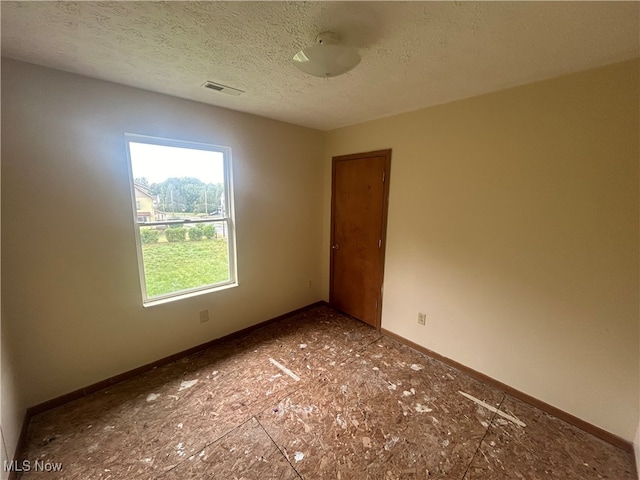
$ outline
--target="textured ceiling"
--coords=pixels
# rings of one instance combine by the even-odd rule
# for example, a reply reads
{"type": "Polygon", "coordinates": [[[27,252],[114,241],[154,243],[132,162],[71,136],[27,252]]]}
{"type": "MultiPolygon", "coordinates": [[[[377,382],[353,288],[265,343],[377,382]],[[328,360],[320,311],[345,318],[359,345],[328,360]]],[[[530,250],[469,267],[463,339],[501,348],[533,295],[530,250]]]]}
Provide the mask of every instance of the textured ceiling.
{"type": "Polygon", "coordinates": [[[378,118],[640,56],[640,2],[209,2],[1,2],[2,55],[20,60],[324,130],[378,118]],[[312,44],[317,33],[328,30],[339,33],[344,43],[355,47],[363,59],[359,66],[343,76],[326,79],[307,76],[292,65],[291,58],[300,48],[312,44]],[[201,88],[201,84],[209,79],[247,92],[237,98],[201,88]]]}

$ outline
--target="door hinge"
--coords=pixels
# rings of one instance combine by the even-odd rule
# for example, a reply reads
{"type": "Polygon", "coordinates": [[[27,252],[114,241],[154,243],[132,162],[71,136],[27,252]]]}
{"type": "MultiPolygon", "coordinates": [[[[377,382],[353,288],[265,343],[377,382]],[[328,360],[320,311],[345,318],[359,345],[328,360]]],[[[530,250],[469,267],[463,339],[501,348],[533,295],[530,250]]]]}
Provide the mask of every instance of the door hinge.
{"type": "Polygon", "coordinates": [[[382,181],[384,184],[386,177],[386,171],[383,171],[383,176],[382,181]]]}
{"type": "Polygon", "coordinates": [[[381,248],[382,242],[381,238],[380,240],[379,238],[379,248],[381,248]]]}

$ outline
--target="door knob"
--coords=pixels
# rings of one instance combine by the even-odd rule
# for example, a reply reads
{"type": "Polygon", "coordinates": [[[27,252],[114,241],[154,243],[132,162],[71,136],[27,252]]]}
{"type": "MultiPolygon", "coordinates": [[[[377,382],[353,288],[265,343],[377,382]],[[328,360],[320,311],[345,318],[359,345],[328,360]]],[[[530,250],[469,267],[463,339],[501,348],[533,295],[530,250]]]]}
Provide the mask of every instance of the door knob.
{"type": "Polygon", "coordinates": [[[334,250],[339,250],[339,244],[335,244],[330,247],[334,250]]]}

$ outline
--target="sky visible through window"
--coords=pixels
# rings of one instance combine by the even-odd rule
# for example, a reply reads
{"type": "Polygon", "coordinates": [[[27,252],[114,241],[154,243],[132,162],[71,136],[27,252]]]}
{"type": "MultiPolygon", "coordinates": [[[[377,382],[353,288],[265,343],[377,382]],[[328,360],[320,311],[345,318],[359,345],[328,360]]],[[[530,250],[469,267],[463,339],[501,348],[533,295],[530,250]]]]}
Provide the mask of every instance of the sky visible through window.
{"type": "Polygon", "coordinates": [[[170,177],[191,177],[200,179],[204,183],[224,183],[223,154],[219,152],[150,144],[129,142],[132,161],[133,178],[146,178],[150,184],[155,183],[161,183],[170,177]]]}

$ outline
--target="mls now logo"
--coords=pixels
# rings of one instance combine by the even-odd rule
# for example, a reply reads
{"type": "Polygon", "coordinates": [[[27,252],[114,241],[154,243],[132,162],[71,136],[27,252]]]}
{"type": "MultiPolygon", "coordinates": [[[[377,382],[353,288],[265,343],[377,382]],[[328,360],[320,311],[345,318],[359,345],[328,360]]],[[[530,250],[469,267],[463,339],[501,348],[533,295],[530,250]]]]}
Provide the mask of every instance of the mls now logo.
{"type": "Polygon", "coordinates": [[[57,472],[61,471],[63,467],[61,463],[38,460],[34,461],[26,460],[20,461],[14,460],[10,462],[5,460],[3,463],[3,468],[5,472],[27,472],[31,471],[42,472],[57,472]]]}

